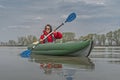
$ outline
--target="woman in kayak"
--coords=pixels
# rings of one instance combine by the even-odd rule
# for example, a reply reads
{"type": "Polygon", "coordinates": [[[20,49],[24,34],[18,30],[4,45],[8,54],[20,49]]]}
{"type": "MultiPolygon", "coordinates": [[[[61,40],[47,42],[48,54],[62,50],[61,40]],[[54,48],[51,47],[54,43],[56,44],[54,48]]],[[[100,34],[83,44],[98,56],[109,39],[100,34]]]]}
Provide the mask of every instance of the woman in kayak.
{"type": "Polygon", "coordinates": [[[51,43],[55,41],[57,39],[61,39],[62,38],[62,34],[59,32],[57,32],[55,31],[44,40],[43,41],[44,37],[45,37],[50,33],[52,32],[52,26],[49,24],[48,23],[45,27],[45,30],[44,28],[43,33],[40,37],[40,43],[51,43]]]}

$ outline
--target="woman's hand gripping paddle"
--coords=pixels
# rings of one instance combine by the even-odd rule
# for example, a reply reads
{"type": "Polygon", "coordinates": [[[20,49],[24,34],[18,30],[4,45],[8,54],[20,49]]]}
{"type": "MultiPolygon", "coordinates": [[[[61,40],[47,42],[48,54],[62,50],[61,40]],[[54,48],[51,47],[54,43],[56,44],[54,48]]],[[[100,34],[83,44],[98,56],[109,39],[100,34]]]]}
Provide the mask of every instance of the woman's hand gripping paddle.
{"type": "MultiPolygon", "coordinates": [[[[71,13],[67,18],[65,22],[60,25],[56,28],[43,39],[44,40],[55,31],[65,24],[65,23],[70,22],[71,22],[76,18],[76,14],[75,13],[71,13]]],[[[25,57],[26,58],[30,57],[31,53],[31,50],[35,48],[39,43],[36,44],[30,49],[23,51],[20,55],[22,56],[20,57],[25,57]]]]}

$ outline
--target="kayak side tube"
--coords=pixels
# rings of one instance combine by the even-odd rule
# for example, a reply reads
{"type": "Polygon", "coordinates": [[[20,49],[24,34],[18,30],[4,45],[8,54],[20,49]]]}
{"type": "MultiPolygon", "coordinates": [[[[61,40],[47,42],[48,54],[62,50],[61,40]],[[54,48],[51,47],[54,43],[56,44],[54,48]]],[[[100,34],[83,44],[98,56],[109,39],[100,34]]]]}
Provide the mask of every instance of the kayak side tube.
{"type": "MultiPolygon", "coordinates": [[[[89,56],[91,51],[93,47],[93,40],[88,40],[84,41],[80,42],[81,41],[77,42],[65,43],[54,43],[40,44],[33,49],[32,52],[34,54],[42,55],[46,55],[61,56],[67,56],[65,55],[69,56],[67,55],[72,56],[89,56]]],[[[28,49],[32,48],[33,45],[34,47],[34,44],[31,44],[28,48],[28,49]]]]}

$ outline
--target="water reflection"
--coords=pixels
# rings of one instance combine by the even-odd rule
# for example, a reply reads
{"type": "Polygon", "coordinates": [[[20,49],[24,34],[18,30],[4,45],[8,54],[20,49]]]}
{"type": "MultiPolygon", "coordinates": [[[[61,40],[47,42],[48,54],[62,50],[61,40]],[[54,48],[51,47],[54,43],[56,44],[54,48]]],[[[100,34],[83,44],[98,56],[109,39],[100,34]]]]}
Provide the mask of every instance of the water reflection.
{"type": "Polygon", "coordinates": [[[114,64],[120,64],[120,60],[112,60],[108,61],[109,63],[114,64]]]}
{"type": "Polygon", "coordinates": [[[117,52],[91,52],[93,53],[89,56],[92,58],[118,58],[119,60],[120,56],[120,52],[115,53],[117,52]]]}
{"type": "Polygon", "coordinates": [[[52,56],[36,55],[32,55],[30,60],[28,61],[39,63],[40,67],[40,70],[46,75],[55,75],[59,76],[59,80],[74,80],[74,77],[77,71],[84,70],[90,70],[90,71],[94,70],[95,66],[93,62],[91,61],[92,60],[86,57],[75,57],[59,56],[52,56]]]}
{"type": "Polygon", "coordinates": [[[44,63],[40,64],[40,69],[44,70],[44,73],[47,74],[52,74],[53,71],[60,70],[58,71],[62,70],[63,65],[62,64],[54,63],[45,63],[43,64],[44,63]]]}
{"type": "Polygon", "coordinates": [[[81,69],[79,68],[90,69],[94,69],[94,65],[95,66],[93,62],[92,62],[90,58],[86,57],[74,57],[60,56],[52,56],[38,55],[31,55],[31,57],[30,61],[33,62],[34,62],[42,64],[46,64],[51,63],[52,64],[56,63],[60,63],[68,67],[72,67],[75,68],[73,67],[78,68],[81,69]]]}
{"type": "Polygon", "coordinates": [[[120,47],[93,47],[95,48],[91,51],[96,52],[114,52],[112,53],[117,52],[115,53],[119,52],[120,52],[120,47]]]}

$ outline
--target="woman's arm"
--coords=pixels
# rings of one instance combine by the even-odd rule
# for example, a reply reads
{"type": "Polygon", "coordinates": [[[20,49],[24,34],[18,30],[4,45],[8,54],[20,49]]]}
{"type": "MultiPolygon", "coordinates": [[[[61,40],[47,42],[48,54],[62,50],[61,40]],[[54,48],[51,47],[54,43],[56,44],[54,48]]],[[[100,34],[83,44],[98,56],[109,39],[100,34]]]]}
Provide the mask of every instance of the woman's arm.
{"type": "Polygon", "coordinates": [[[62,37],[62,33],[60,32],[55,32],[53,33],[55,38],[57,39],[61,39],[62,37]]]}

